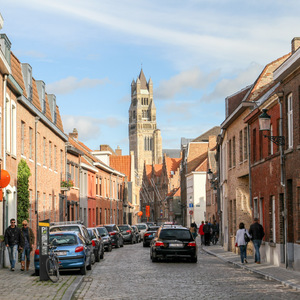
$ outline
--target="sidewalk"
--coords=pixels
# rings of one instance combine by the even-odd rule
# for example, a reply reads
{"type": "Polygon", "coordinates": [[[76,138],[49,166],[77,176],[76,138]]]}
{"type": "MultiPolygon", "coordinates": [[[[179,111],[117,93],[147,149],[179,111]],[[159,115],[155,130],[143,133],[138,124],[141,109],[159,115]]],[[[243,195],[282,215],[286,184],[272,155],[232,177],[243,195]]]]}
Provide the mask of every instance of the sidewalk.
{"type": "Polygon", "coordinates": [[[279,282],[284,285],[289,287],[295,290],[300,291],[300,272],[293,271],[289,270],[266,263],[256,264],[253,258],[248,256],[247,261],[248,259],[248,264],[241,264],[240,256],[232,252],[226,251],[219,245],[214,246],[203,246],[202,249],[206,252],[217,257],[222,260],[240,267],[251,272],[256,273],[261,275],[267,279],[271,279],[279,282]]]}
{"type": "Polygon", "coordinates": [[[52,299],[57,300],[55,299],[70,300],[75,290],[82,280],[83,276],[79,275],[71,275],[61,276],[57,283],[53,283],[50,281],[40,281],[38,276],[32,276],[34,273],[33,266],[32,262],[29,271],[20,271],[20,263],[16,263],[16,267],[14,272],[7,268],[0,269],[0,288],[1,294],[0,298],[3,299],[15,300],[52,299]]]}

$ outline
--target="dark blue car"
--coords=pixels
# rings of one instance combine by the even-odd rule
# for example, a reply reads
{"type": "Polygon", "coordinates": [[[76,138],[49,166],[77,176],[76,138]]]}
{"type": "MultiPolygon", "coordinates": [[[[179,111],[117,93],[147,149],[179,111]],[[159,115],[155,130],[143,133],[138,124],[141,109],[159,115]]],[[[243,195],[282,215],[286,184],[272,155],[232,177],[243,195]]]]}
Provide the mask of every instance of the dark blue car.
{"type": "MultiPolygon", "coordinates": [[[[67,231],[58,232],[50,233],[49,238],[50,244],[56,247],[54,251],[59,259],[59,265],[60,269],[80,269],[80,274],[85,275],[87,270],[91,270],[92,265],[90,245],[86,244],[92,242],[86,242],[86,241],[79,232],[67,231]]],[[[39,273],[39,248],[35,252],[34,260],[35,272],[37,276],[39,273]]]]}

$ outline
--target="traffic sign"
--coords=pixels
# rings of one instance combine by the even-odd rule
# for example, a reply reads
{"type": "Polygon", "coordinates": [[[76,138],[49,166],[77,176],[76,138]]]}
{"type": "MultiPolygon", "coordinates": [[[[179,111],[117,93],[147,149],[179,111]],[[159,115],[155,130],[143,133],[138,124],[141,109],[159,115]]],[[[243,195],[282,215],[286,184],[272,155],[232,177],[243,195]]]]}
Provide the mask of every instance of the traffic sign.
{"type": "Polygon", "coordinates": [[[193,210],[190,210],[189,213],[191,215],[193,215],[193,210]]]}
{"type": "Polygon", "coordinates": [[[189,207],[192,208],[194,207],[193,203],[189,203],[189,207]]]}

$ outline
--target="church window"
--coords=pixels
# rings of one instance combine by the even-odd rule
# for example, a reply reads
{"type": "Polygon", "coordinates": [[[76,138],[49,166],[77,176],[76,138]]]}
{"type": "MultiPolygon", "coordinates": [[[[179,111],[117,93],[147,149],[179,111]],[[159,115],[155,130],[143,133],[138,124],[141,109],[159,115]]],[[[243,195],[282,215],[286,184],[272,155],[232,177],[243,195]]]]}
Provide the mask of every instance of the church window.
{"type": "Polygon", "coordinates": [[[136,119],[136,111],[133,111],[133,119],[136,119]]]}

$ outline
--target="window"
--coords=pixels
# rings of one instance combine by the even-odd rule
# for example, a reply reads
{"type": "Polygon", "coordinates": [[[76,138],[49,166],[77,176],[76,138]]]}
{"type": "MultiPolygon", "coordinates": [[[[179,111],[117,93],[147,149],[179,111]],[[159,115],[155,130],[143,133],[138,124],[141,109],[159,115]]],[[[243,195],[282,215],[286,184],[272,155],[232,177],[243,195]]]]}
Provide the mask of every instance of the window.
{"type": "Polygon", "coordinates": [[[244,160],[248,159],[248,136],[247,127],[245,127],[244,130],[244,160]]]}
{"type": "Polygon", "coordinates": [[[16,105],[14,101],[12,101],[11,110],[11,150],[13,155],[16,155],[16,105]]]}
{"type": "Polygon", "coordinates": [[[232,166],[235,167],[236,165],[236,148],[235,137],[234,135],[232,142],[232,148],[233,146],[232,153],[232,166]]]}
{"type": "Polygon", "coordinates": [[[53,168],[52,167],[52,143],[53,142],[49,141],[49,169],[53,168]]]}
{"type": "Polygon", "coordinates": [[[256,152],[256,129],[253,129],[253,141],[252,148],[253,152],[252,150],[253,156],[253,162],[256,162],[257,157],[255,156],[257,155],[256,152]]]}
{"type": "Polygon", "coordinates": [[[292,148],[293,146],[293,107],[292,94],[290,94],[288,95],[287,104],[287,125],[288,143],[288,148],[292,148]]]}
{"type": "Polygon", "coordinates": [[[63,166],[63,150],[60,150],[60,163],[61,171],[62,173],[64,169],[63,166]]]}
{"type": "Polygon", "coordinates": [[[57,147],[58,146],[54,145],[54,170],[57,171],[57,147]]]}
{"type": "Polygon", "coordinates": [[[239,160],[241,164],[243,161],[243,132],[242,129],[239,133],[239,155],[240,153],[239,160]]]}
{"type": "Polygon", "coordinates": [[[21,121],[21,155],[24,155],[24,151],[25,137],[25,122],[21,121]]]}
{"type": "Polygon", "coordinates": [[[102,177],[100,177],[99,182],[100,180],[99,191],[100,196],[102,196],[102,177]]]}
{"type": "Polygon", "coordinates": [[[229,168],[233,167],[232,166],[232,153],[231,140],[229,140],[228,147],[228,158],[229,168]]]}
{"type": "MultiPolygon", "coordinates": [[[[98,195],[98,177],[96,177],[96,195],[98,195]]],[[[98,214],[96,214],[97,216],[97,225],[98,223],[98,214]]]]}
{"type": "Polygon", "coordinates": [[[259,207],[259,217],[260,225],[261,223],[264,227],[264,212],[263,214],[264,210],[264,198],[260,198],[259,207]]]}
{"type": "Polygon", "coordinates": [[[275,196],[271,196],[270,199],[270,204],[269,208],[270,212],[270,235],[269,239],[275,243],[276,241],[276,226],[275,209],[275,196]]]}
{"type": "Polygon", "coordinates": [[[6,147],[6,151],[9,152],[10,152],[10,101],[7,97],[6,100],[6,132],[5,137],[6,147]]]}
{"type": "Polygon", "coordinates": [[[43,137],[43,165],[46,166],[46,139],[47,138],[43,137]]]}
{"type": "Polygon", "coordinates": [[[259,199],[255,198],[253,200],[253,216],[254,218],[258,218],[258,200],[259,199]]]}
{"type": "Polygon", "coordinates": [[[29,159],[32,159],[33,157],[33,130],[30,126],[29,128],[29,159]]]}
{"type": "Polygon", "coordinates": [[[259,131],[259,155],[260,161],[263,157],[263,131],[259,131]]]}
{"type": "Polygon", "coordinates": [[[45,115],[46,110],[46,106],[45,93],[45,87],[46,86],[42,85],[42,111],[45,115]]]}

